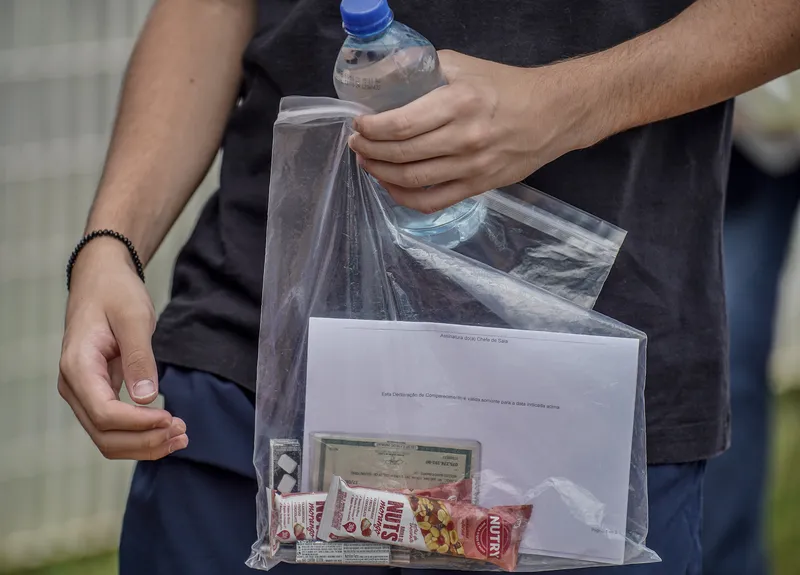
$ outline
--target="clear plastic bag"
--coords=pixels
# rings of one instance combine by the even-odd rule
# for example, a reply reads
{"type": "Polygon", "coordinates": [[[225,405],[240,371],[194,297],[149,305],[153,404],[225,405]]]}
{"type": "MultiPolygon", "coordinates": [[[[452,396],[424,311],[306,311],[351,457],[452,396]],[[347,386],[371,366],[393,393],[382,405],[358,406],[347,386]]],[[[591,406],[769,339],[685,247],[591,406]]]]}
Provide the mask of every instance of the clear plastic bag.
{"type": "Polygon", "coordinates": [[[453,250],[434,245],[395,227],[387,197],[357,165],[347,146],[352,118],[367,110],[335,99],[285,97],[274,133],[257,382],[255,464],[258,477],[258,537],[247,565],[266,570],[280,562],[363,563],[462,570],[547,571],[574,567],[659,561],[658,556],[646,547],[647,511],[644,399],[646,336],[591,309],[624,237],[623,231],[523,185],[485,194],[485,227],[453,250]],[[600,461],[603,437],[622,441],[606,460],[600,461]],[[340,522],[345,509],[358,509],[360,521],[340,522]],[[480,424],[485,412],[499,416],[490,425],[480,424]],[[605,373],[625,364],[627,377],[605,373]],[[510,375],[490,381],[502,368],[510,375]],[[527,454],[538,458],[528,469],[527,454]]]}
{"type": "Polygon", "coordinates": [[[592,308],[612,267],[625,236],[625,232],[609,223],[523,184],[517,184],[488,192],[479,197],[487,210],[482,224],[474,235],[453,249],[459,253],[538,286],[588,309],[592,308]]]}

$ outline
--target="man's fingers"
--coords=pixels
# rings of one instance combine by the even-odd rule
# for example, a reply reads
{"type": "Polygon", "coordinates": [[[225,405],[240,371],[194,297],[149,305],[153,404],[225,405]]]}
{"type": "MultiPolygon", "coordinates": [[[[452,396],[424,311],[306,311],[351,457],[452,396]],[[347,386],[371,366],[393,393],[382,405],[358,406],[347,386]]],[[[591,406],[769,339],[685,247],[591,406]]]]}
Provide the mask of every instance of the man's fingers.
{"type": "Polygon", "coordinates": [[[378,180],[390,183],[400,187],[413,189],[436,185],[459,179],[477,176],[481,171],[481,165],[479,161],[468,157],[451,156],[404,164],[398,164],[367,159],[359,157],[358,160],[361,167],[378,180]]]}
{"type": "Polygon", "coordinates": [[[93,401],[86,405],[86,410],[94,425],[101,431],[145,431],[150,429],[167,427],[172,422],[172,417],[166,410],[141,406],[136,406],[128,404],[116,399],[93,401]]]}
{"type": "Polygon", "coordinates": [[[93,425],[100,431],[145,431],[158,428],[164,428],[169,426],[173,419],[170,413],[162,409],[131,405],[116,399],[94,399],[90,401],[82,403],[93,425]]]}
{"type": "Polygon", "coordinates": [[[432,131],[411,139],[395,141],[377,141],[368,139],[362,135],[357,133],[350,137],[349,144],[351,149],[364,158],[369,159],[395,163],[409,163],[476,150],[479,143],[474,143],[467,138],[456,136],[447,129],[432,131]]]}
{"type": "Polygon", "coordinates": [[[433,91],[402,107],[377,114],[356,118],[354,122],[354,129],[368,139],[376,141],[387,141],[406,140],[434,130],[451,122],[456,119],[456,110],[447,103],[450,86],[444,86],[433,91]]]}
{"type": "Polygon", "coordinates": [[[112,431],[99,434],[95,440],[102,454],[109,459],[121,459],[154,460],[165,456],[175,451],[185,448],[188,444],[188,438],[186,434],[186,427],[182,420],[175,418],[172,425],[168,428],[140,432],[112,431]]]}
{"type": "Polygon", "coordinates": [[[118,398],[124,379],[121,358],[117,357],[108,362],[108,371],[112,389],[117,397],[118,398]]]}
{"type": "Polygon", "coordinates": [[[172,418],[169,426],[141,431],[102,431],[95,426],[92,420],[65,381],[59,380],[59,390],[62,396],[72,409],[76,417],[92,440],[104,456],[109,459],[123,459],[146,460],[158,459],[187,446],[186,425],[180,418],[172,418]]]}
{"type": "Polygon", "coordinates": [[[154,317],[150,308],[144,307],[140,312],[138,307],[133,307],[113,315],[109,315],[109,324],[119,345],[124,379],[130,395],[135,402],[142,404],[148,404],[156,398],[158,392],[157,375],[157,369],[152,347],[151,340],[154,327],[154,317]]]}
{"type": "Polygon", "coordinates": [[[140,449],[135,451],[127,452],[116,452],[110,459],[143,461],[144,460],[153,461],[167,456],[188,446],[189,441],[186,434],[174,438],[153,448],[140,449]]]}
{"type": "Polygon", "coordinates": [[[452,181],[429,189],[413,188],[406,188],[386,182],[380,182],[398,204],[420,212],[429,214],[449,207],[476,194],[462,181],[452,181]]]}
{"type": "Polygon", "coordinates": [[[68,391],[75,396],[75,400],[85,411],[95,427],[101,430],[139,431],[168,426],[173,418],[166,410],[132,405],[121,402],[112,387],[106,360],[98,350],[84,346],[76,351],[68,348],[63,352],[60,366],[61,372],[59,383],[59,389],[64,397],[64,391],[68,391]]]}

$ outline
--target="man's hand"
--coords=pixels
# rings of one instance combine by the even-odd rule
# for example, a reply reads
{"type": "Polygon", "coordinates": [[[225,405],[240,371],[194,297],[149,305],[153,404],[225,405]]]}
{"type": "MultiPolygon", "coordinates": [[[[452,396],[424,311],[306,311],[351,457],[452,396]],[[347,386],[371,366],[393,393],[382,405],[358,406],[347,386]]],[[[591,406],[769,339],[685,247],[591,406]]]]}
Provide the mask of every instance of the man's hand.
{"type": "Polygon", "coordinates": [[[127,250],[117,239],[99,238],[89,243],[80,254],[74,268],[67,311],[58,384],[59,393],[68,403],[82,425],[104,456],[110,459],[151,460],[161,458],[188,445],[185,422],[161,409],[145,407],[157,397],[157,373],[151,345],[151,338],[155,323],[155,314],[147,291],[131,264],[127,250]],[[130,395],[139,406],[122,403],[119,395],[123,379],[130,395]]]}
{"type": "MultiPolygon", "coordinates": [[[[112,229],[130,238],[145,266],[209,169],[218,150],[225,125],[236,100],[241,80],[241,58],[256,26],[257,6],[255,0],[156,0],[127,67],[120,104],[100,184],[85,230],[112,229]]],[[[73,270],[66,316],[58,389],[105,457],[124,459],[156,459],[187,446],[186,424],[166,411],[147,407],[157,396],[158,380],[151,344],[155,315],[148,293],[136,273],[125,245],[114,239],[101,237],[88,243],[78,256],[73,270]],[[118,400],[123,379],[137,407],[118,400]]]]}
{"type": "Polygon", "coordinates": [[[698,0],[666,24],[607,50],[537,68],[514,68],[444,51],[440,55],[449,84],[399,109],[357,119],[351,145],[365,169],[380,181],[399,204],[424,212],[436,211],[470,196],[523,179],[543,165],[572,150],[588,147],[619,132],[690,112],[724,101],[800,67],[800,3],[796,0],[698,0]]]}
{"type": "Polygon", "coordinates": [[[559,77],[552,67],[529,69],[511,67],[443,50],[440,59],[448,84],[399,109],[356,119],[356,133],[349,142],[364,169],[381,182],[399,204],[426,213],[438,210],[485,191],[522,180],[543,165],[574,149],[591,145],[597,141],[585,111],[591,103],[566,77],[559,77]]]}

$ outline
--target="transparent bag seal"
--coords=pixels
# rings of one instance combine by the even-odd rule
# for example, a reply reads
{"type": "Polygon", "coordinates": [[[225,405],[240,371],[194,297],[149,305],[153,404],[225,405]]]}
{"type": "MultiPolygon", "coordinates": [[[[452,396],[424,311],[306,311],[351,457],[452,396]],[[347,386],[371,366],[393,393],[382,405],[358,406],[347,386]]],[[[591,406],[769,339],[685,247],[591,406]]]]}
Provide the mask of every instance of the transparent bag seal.
{"type": "MultiPolygon", "coordinates": [[[[642,563],[660,560],[646,545],[647,507],[644,399],[646,335],[590,309],[624,238],[624,232],[528,187],[513,187],[484,194],[488,216],[483,224],[496,227],[495,239],[525,226],[537,232],[522,234],[524,242],[468,242],[450,250],[398,230],[385,196],[359,167],[347,146],[352,118],[366,111],[358,106],[326,98],[284,98],[274,132],[257,381],[254,463],[259,481],[257,538],[247,565],[267,570],[281,562],[375,564],[461,570],[508,570],[536,572],[597,565],[642,563]],[[334,464],[326,476],[319,455],[332,438],[397,450],[402,446],[446,445],[475,443],[471,437],[441,439],[402,431],[407,412],[401,409],[388,413],[383,422],[355,433],[310,426],[305,409],[320,402],[306,392],[310,326],[345,320],[396,322],[416,327],[511,330],[518,334],[603,336],[628,341],[634,346],[634,370],[628,385],[631,394],[630,461],[624,460],[622,529],[613,529],[612,505],[573,477],[556,474],[511,481],[492,465],[477,465],[467,478],[475,489],[465,501],[427,495],[454,526],[458,516],[496,518],[520,506],[534,510],[530,520],[507,515],[510,534],[523,532],[512,544],[521,550],[512,563],[493,563],[477,557],[469,531],[449,530],[450,540],[431,521],[410,522],[409,532],[420,528],[426,545],[436,542],[445,553],[420,548],[422,539],[408,546],[375,543],[373,518],[363,517],[351,542],[332,539],[328,491],[335,489],[337,501],[358,501],[363,495],[402,502],[405,521],[409,510],[422,513],[417,489],[442,490],[445,480],[394,471],[392,481],[355,482],[334,464]],[[558,506],[575,526],[597,533],[600,540],[622,550],[618,558],[596,560],[560,552],[528,552],[530,545],[520,540],[533,530],[551,531],[553,526],[537,523],[548,506],[558,506]],[[547,255],[530,267],[513,265],[537,252],[547,255]],[[298,508],[309,511],[307,519],[295,521],[298,508]],[[504,510],[491,511],[505,495],[504,510]],[[378,491],[357,491],[365,485],[378,491]]],[[[464,406],[458,383],[445,377],[437,390],[437,408],[444,421],[458,421],[464,406]]],[[[592,390],[592,410],[616,409],[614,394],[623,384],[608,379],[592,390]]],[[[353,419],[346,404],[330,407],[353,419]]],[[[491,455],[488,443],[480,448],[481,462],[491,455]]],[[[585,454],[580,464],[603,466],[585,454]]],[[[380,464],[365,462],[381,477],[380,464]]],[[[581,363],[581,357],[569,357],[567,361],[581,363]]]]}
{"type": "Polygon", "coordinates": [[[538,286],[586,308],[592,308],[615,261],[626,232],[609,223],[523,184],[516,184],[482,194],[479,199],[487,209],[482,224],[471,238],[452,249],[457,252],[538,286]]]}

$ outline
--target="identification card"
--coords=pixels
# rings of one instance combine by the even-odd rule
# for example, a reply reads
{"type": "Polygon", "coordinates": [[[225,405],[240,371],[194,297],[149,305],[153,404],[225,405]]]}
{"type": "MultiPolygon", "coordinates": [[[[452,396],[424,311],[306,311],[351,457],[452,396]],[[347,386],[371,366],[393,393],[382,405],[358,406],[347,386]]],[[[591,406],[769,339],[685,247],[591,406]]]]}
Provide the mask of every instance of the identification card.
{"type": "Polygon", "coordinates": [[[359,437],[347,435],[312,433],[309,440],[313,461],[312,490],[327,492],[332,476],[340,476],[350,485],[386,489],[425,489],[474,477],[478,470],[480,459],[480,444],[475,441],[436,440],[403,438],[359,437]]]}

